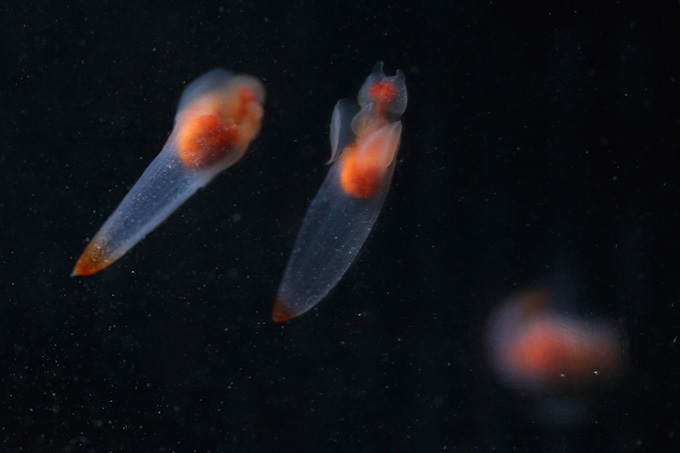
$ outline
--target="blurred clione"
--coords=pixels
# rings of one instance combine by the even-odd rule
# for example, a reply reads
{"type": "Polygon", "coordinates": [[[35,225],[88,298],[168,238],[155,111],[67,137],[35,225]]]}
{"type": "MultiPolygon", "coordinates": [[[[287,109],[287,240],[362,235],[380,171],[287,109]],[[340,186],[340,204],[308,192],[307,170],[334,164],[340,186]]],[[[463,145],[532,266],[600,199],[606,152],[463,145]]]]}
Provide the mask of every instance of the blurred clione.
{"type": "Polygon", "coordinates": [[[543,417],[548,419],[557,414],[555,422],[573,422],[585,417],[583,398],[594,390],[606,387],[622,374],[626,360],[624,335],[619,327],[612,321],[562,312],[555,307],[555,296],[548,288],[532,288],[517,292],[499,305],[490,316],[487,336],[488,358],[494,373],[503,384],[516,391],[534,398],[543,417]]]}

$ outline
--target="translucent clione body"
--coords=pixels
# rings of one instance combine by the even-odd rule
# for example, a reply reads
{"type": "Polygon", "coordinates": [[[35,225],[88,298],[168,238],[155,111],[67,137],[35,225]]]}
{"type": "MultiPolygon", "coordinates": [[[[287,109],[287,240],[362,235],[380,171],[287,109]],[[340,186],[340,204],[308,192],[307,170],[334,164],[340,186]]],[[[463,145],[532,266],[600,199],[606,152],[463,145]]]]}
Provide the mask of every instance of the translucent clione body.
{"type": "Polygon", "coordinates": [[[491,364],[500,379],[509,386],[531,393],[543,393],[578,385],[584,388],[587,384],[615,377],[623,366],[625,355],[620,333],[612,322],[585,316],[580,317],[555,310],[552,293],[545,290],[534,289],[520,292],[497,307],[490,318],[488,329],[488,352],[491,364]]]}
{"type": "Polygon", "coordinates": [[[265,91],[260,82],[250,76],[236,75],[222,69],[215,69],[198,78],[185,89],[180,99],[173,130],[164,147],[90,242],[76,264],[72,275],[89,275],[101,270],[117,260],[165,219],[199,188],[207,184],[213,177],[239,160],[259,131],[262,116],[265,91]]]}
{"type": "Polygon", "coordinates": [[[400,143],[401,129],[400,115],[405,111],[407,99],[404,74],[398,70],[395,76],[385,77],[382,68],[382,63],[378,63],[360,90],[358,98],[360,108],[345,99],[337,103],[332,116],[330,137],[332,152],[329,163],[333,163],[325,180],[307,211],[279,287],[272,315],[275,321],[284,321],[304,313],[318,303],[338,282],[353,262],[367,238],[383,206],[393,174],[395,157],[400,143]]]}

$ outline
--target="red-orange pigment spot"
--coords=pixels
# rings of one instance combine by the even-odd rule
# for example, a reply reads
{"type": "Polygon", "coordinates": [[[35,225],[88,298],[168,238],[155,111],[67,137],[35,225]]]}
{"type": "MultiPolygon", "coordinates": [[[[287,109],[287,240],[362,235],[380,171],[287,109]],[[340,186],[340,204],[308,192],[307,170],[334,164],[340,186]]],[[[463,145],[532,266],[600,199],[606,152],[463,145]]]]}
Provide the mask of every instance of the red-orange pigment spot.
{"type": "Polygon", "coordinates": [[[238,88],[239,106],[239,115],[243,116],[246,115],[247,111],[248,104],[255,101],[259,103],[257,93],[252,88],[245,86],[241,86],[238,88]]]}
{"type": "Polygon", "coordinates": [[[369,91],[370,94],[376,102],[376,106],[378,113],[382,115],[391,101],[393,100],[397,93],[397,89],[394,83],[384,80],[382,80],[370,86],[369,91]]]}
{"type": "Polygon", "coordinates": [[[233,149],[238,139],[238,126],[232,122],[222,120],[219,115],[211,114],[197,116],[187,119],[180,132],[178,138],[179,156],[186,166],[193,169],[199,169],[209,167],[221,159],[233,149]]]}
{"type": "Polygon", "coordinates": [[[568,340],[561,331],[554,331],[547,326],[543,328],[533,329],[518,340],[512,349],[512,360],[516,368],[524,374],[536,379],[548,379],[557,377],[568,370],[572,366],[573,354],[568,340]]]}
{"type": "Polygon", "coordinates": [[[614,339],[604,333],[595,333],[576,326],[569,326],[553,320],[546,320],[534,324],[515,344],[512,351],[512,358],[518,370],[533,378],[544,379],[554,379],[563,377],[570,380],[579,380],[591,378],[595,372],[605,375],[612,375],[619,366],[619,347],[614,339]]]}
{"type": "Polygon", "coordinates": [[[95,241],[91,241],[88,245],[83,253],[79,258],[75,266],[71,275],[74,276],[84,276],[93,274],[109,266],[112,262],[112,260],[108,258],[108,251],[100,245],[95,245],[95,241]]]}
{"type": "Polygon", "coordinates": [[[273,321],[278,322],[283,322],[288,320],[296,316],[296,315],[289,310],[286,304],[280,296],[276,300],[273,308],[272,317],[273,321]]]}
{"type": "Polygon", "coordinates": [[[366,198],[373,195],[377,190],[382,182],[384,171],[377,159],[373,158],[369,153],[359,156],[358,150],[356,145],[350,145],[343,151],[343,155],[346,155],[342,163],[341,176],[341,184],[344,190],[351,195],[357,198],[366,198]]]}

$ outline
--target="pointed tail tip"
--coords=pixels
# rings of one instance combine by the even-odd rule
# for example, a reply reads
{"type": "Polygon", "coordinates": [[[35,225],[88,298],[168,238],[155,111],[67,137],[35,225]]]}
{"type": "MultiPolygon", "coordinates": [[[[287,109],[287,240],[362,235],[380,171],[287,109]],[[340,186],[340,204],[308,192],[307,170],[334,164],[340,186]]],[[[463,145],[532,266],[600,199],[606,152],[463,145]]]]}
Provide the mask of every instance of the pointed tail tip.
{"type": "Polygon", "coordinates": [[[94,274],[107,267],[113,262],[111,260],[104,257],[99,253],[95,254],[89,253],[87,249],[80,257],[76,263],[70,275],[73,277],[76,276],[86,276],[94,274]]]}
{"type": "Polygon", "coordinates": [[[81,257],[76,264],[73,269],[70,275],[71,277],[92,275],[100,270],[93,263],[85,261],[81,257]]]}
{"type": "Polygon", "coordinates": [[[293,318],[297,315],[288,308],[287,304],[283,298],[279,295],[276,299],[272,312],[272,320],[275,322],[284,322],[293,318]]]}

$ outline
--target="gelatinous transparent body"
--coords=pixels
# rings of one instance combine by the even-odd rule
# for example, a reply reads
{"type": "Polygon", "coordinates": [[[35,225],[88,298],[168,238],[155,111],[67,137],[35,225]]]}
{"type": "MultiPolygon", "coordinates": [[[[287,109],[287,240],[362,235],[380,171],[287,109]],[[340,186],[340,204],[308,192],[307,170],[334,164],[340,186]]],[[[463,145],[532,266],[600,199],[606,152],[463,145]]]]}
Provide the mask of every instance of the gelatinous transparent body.
{"type": "Polygon", "coordinates": [[[307,211],[281,282],[273,311],[274,321],[284,321],[304,313],[315,305],[337,284],[354,260],[369,234],[383,206],[393,174],[395,157],[400,143],[401,129],[400,117],[406,108],[407,98],[404,75],[400,70],[393,77],[386,77],[382,70],[382,63],[378,63],[360,90],[358,98],[360,110],[346,100],[337,102],[331,121],[331,167],[325,180],[307,211]]]}
{"type": "Polygon", "coordinates": [[[258,133],[262,116],[265,93],[261,83],[250,76],[234,75],[227,70],[217,69],[205,74],[189,85],[181,96],[173,130],[164,147],[90,242],[76,264],[72,275],[89,275],[105,268],[122,256],[146,235],[154,229],[198,189],[206,184],[221,171],[232,165],[244,155],[251,141],[258,133]]]}

